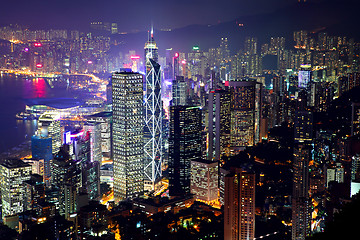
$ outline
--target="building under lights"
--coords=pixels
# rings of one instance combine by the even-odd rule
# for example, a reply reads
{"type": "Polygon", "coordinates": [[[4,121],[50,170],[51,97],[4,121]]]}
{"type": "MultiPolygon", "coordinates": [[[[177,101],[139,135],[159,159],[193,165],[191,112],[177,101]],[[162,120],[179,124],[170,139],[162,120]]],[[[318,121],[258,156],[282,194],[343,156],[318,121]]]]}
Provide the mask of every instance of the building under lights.
{"type": "Polygon", "coordinates": [[[235,167],[227,171],[224,180],[225,187],[224,198],[224,240],[247,240],[254,239],[255,235],[255,174],[253,173],[247,172],[240,168],[235,167]]]}
{"type": "Polygon", "coordinates": [[[51,175],[51,162],[53,158],[52,151],[52,139],[49,137],[43,137],[36,135],[35,135],[31,137],[31,146],[32,158],[36,159],[38,160],[43,159],[44,164],[43,169],[44,181],[48,187],[49,185],[50,187],[51,175]]]}
{"type": "Polygon", "coordinates": [[[37,135],[43,137],[48,137],[52,139],[52,153],[54,154],[58,152],[60,147],[62,144],[62,135],[63,131],[60,125],[60,117],[59,113],[55,112],[46,112],[39,117],[38,122],[38,128],[36,134],[37,135]]]}
{"type": "Polygon", "coordinates": [[[153,34],[153,30],[151,30],[151,35],[146,43],[144,48],[145,50],[146,70],[144,90],[145,95],[144,98],[144,119],[145,123],[144,130],[144,148],[145,152],[144,167],[144,178],[146,190],[154,190],[156,182],[159,180],[162,175],[162,146],[163,142],[162,137],[163,105],[161,95],[161,73],[160,66],[158,63],[158,49],[154,40],[153,34]]]}
{"type": "Polygon", "coordinates": [[[181,105],[183,106],[186,105],[187,100],[187,96],[186,92],[187,84],[183,76],[175,76],[173,81],[172,82],[172,106],[176,106],[181,105]]]}
{"type": "Polygon", "coordinates": [[[293,173],[293,184],[292,207],[292,240],[303,240],[310,236],[311,228],[311,200],[309,196],[310,185],[309,180],[309,162],[311,158],[311,149],[310,145],[306,144],[298,144],[294,148],[293,173]]]}
{"type": "Polygon", "coordinates": [[[218,161],[198,160],[192,160],[191,163],[191,193],[195,195],[195,199],[208,203],[215,202],[218,198],[218,161]]]}
{"type": "Polygon", "coordinates": [[[208,152],[207,159],[211,161],[214,160],[218,161],[222,158],[220,156],[229,155],[230,149],[230,120],[231,112],[230,114],[231,101],[231,97],[230,92],[226,90],[217,89],[209,92],[209,101],[208,108],[209,112],[208,143],[208,152]]]}
{"type": "Polygon", "coordinates": [[[261,108],[261,88],[262,84],[258,82],[254,81],[230,81],[225,83],[230,87],[231,95],[231,146],[233,150],[241,149],[247,146],[252,146],[256,144],[260,141],[260,130],[261,108]]]}
{"type": "Polygon", "coordinates": [[[101,135],[101,124],[96,122],[86,122],[83,127],[85,132],[89,132],[90,134],[90,161],[93,162],[99,162],[101,165],[102,157],[102,151],[101,146],[102,142],[101,135]]]}
{"type": "Polygon", "coordinates": [[[52,184],[54,188],[58,193],[59,213],[69,220],[71,214],[77,212],[77,203],[79,195],[79,190],[81,186],[81,166],[79,161],[73,160],[69,153],[69,145],[63,145],[58,153],[54,155],[53,164],[52,180],[52,184]]]}
{"type": "Polygon", "coordinates": [[[170,119],[169,154],[169,195],[172,196],[182,196],[190,193],[191,163],[191,161],[197,161],[201,160],[201,140],[202,142],[201,133],[201,111],[200,107],[178,106],[171,106],[170,111],[170,119]]]}
{"type": "Polygon", "coordinates": [[[144,189],[144,147],[143,136],[144,132],[143,109],[143,75],[127,70],[123,70],[125,71],[113,73],[112,77],[113,117],[113,126],[112,130],[113,140],[114,183],[114,197],[116,203],[127,198],[133,198],[143,193],[144,189]]]}
{"type": "Polygon", "coordinates": [[[9,160],[5,160],[0,166],[1,193],[2,213],[2,217],[4,220],[4,217],[17,214],[22,212],[27,209],[25,209],[25,187],[23,183],[28,180],[30,180],[31,169],[32,169],[31,165],[17,159],[11,159],[9,160]]]}

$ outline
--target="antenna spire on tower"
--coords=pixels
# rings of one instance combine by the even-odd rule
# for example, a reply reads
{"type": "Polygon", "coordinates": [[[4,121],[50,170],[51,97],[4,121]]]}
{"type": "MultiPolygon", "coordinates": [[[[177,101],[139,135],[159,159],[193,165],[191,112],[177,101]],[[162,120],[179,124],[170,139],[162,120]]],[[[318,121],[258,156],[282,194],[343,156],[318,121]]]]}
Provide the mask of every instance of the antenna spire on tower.
{"type": "Polygon", "coordinates": [[[153,38],[153,32],[154,34],[153,26],[153,22],[151,22],[151,38],[153,38]]]}

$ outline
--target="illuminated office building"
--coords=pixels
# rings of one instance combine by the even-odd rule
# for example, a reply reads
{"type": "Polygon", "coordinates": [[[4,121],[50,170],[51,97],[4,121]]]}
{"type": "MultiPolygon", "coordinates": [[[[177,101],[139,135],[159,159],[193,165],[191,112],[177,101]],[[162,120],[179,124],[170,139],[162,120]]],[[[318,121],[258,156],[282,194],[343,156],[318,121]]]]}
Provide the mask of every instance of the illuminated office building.
{"type": "Polygon", "coordinates": [[[187,85],[185,80],[183,76],[176,76],[172,83],[172,106],[176,106],[181,105],[183,106],[186,105],[187,99],[186,91],[187,85]]]}
{"type": "Polygon", "coordinates": [[[231,97],[230,92],[226,90],[217,89],[209,92],[209,98],[208,106],[209,114],[208,140],[208,160],[220,160],[222,155],[228,155],[230,150],[230,120],[231,112],[230,114],[231,101],[231,97]]]}
{"type": "Polygon", "coordinates": [[[144,189],[144,167],[143,163],[144,159],[144,149],[143,134],[144,130],[143,109],[143,75],[133,72],[129,71],[116,72],[112,75],[113,93],[112,91],[113,101],[113,126],[112,130],[113,142],[114,179],[114,197],[116,202],[129,198],[133,198],[141,194],[144,189]]]}
{"type": "Polygon", "coordinates": [[[52,140],[52,153],[54,154],[58,152],[60,147],[62,144],[62,129],[60,126],[60,117],[59,113],[55,112],[46,112],[40,116],[38,122],[38,128],[36,134],[37,135],[43,137],[50,137],[52,140]]]}
{"type": "Polygon", "coordinates": [[[298,72],[298,87],[301,88],[307,88],[307,87],[311,80],[311,71],[306,68],[301,68],[303,69],[298,72]]]}
{"type": "Polygon", "coordinates": [[[101,149],[103,156],[107,157],[111,157],[112,153],[111,144],[112,139],[111,138],[112,117],[112,112],[101,112],[96,114],[88,116],[87,118],[87,122],[92,123],[99,123],[100,125],[101,145],[101,149]]]}
{"type": "Polygon", "coordinates": [[[170,106],[170,125],[169,148],[169,192],[169,196],[182,196],[190,193],[191,161],[197,161],[201,159],[201,145],[202,141],[201,134],[201,110],[199,107],[179,106],[170,106]]]}
{"type": "Polygon", "coordinates": [[[89,132],[90,134],[90,161],[93,162],[97,162],[101,163],[102,159],[102,152],[101,145],[102,141],[101,136],[101,124],[96,122],[86,122],[83,127],[85,133],[89,132]]]}
{"type": "Polygon", "coordinates": [[[47,186],[49,186],[50,182],[51,174],[51,162],[53,158],[53,154],[57,153],[62,143],[62,133],[63,131],[60,125],[60,117],[59,113],[55,112],[45,112],[39,117],[38,124],[38,128],[33,137],[32,135],[31,141],[32,157],[35,159],[44,159],[44,179],[47,186]]]}
{"type": "Polygon", "coordinates": [[[151,35],[146,43],[144,48],[145,52],[146,70],[144,92],[145,93],[144,100],[144,119],[145,123],[144,132],[144,147],[145,153],[144,168],[145,188],[152,191],[155,187],[155,183],[159,180],[162,175],[162,143],[163,145],[162,135],[163,105],[161,95],[161,73],[160,66],[158,63],[158,50],[153,35],[153,30],[151,30],[151,35]]]}
{"type": "Polygon", "coordinates": [[[72,159],[69,153],[69,145],[63,145],[58,153],[54,156],[53,163],[52,184],[54,188],[58,193],[59,214],[64,216],[68,219],[71,215],[77,211],[77,201],[79,190],[81,186],[81,167],[80,162],[72,159]]]}
{"type": "Polygon", "coordinates": [[[336,165],[335,166],[331,166],[326,169],[326,187],[329,187],[329,183],[333,181],[340,183],[343,183],[344,181],[344,177],[345,171],[344,166],[340,163],[336,163],[336,165]]]}
{"type": "Polygon", "coordinates": [[[255,233],[255,174],[244,171],[240,168],[231,168],[225,176],[224,212],[224,240],[247,240],[254,239],[255,233]]]}
{"type": "Polygon", "coordinates": [[[191,193],[195,195],[195,199],[208,203],[213,202],[218,199],[218,161],[198,160],[192,160],[191,163],[191,193]]]}
{"type": "Polygon", "coordinates": [[[253,81],[231,81],[227,83],[230,88],[231,94],[231,146],[234,150],[241,149],[247,146],[252,146],[260,141],[260,130],[261,108],[261,83],[253,81]]]}
{"type": "Polygon", "coordinates": [[[32,174],[37,174],[43,176],[44,174],[44,159],[23,159],[24,162],[30,164],[32,167],[32,174]]]}
{"type": "Polygon", "coordinates": [[[74,156],[73,158],[81,164],[82,184],[81,188],[81,192],[88,194],[88,199],[96,199],[100,194],[100,168],[101,162],[95,161],[91,161],[91,133],[88,131],[84,134],[73,139],[73,148],[74,156]]]}
{"type": "Polygon", "coordinates": [[[44,163],[43,170],[44,180],[47,186],[51,185],[50,184],[51,179],[51,162],[53,158],[52,149],[52,138],[47,137],[43,137],[36,135],[35,135],[31,137],[31,146],[32,158],[37,159],[43,159],[44,163]]]}
{"type": "Polygon", "coordinates": [[[6,159],[0,166],[1,193],[2,211],[2,217],[13,215],[23,212],[25,210],[25,194],[26,190],[25,187],[24,182],[30,179],[31,169],[31,165],[27,164],[20,160],[16,159],[6,159]]]}

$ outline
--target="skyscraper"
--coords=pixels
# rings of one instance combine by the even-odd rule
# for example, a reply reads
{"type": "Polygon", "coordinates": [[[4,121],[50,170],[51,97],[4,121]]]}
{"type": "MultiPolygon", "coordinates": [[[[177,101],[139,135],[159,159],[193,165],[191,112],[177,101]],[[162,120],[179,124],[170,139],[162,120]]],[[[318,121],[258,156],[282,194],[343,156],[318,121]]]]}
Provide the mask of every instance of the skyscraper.
{"type": "Polygon", "coordinates": [[[191,193],[195,194],[195,198],[201,201],[205,201],[206,203],[210,203],[218,199],[218,161],[198,160],[192,160],[191,163],[191,193]]]}
{"type": "Polygon", "coordinates": [[[309,196],[309,169],[310,153],[311,149],[308,144],[299,144],[294,147],[293,178],[293,185],[292,208],[292,240],[303,240],[310,235],[311,218],[310,211],[311,204],[309,196]]]}
{"type": "Polygon", "coordinates": [[[227,83],[230,87],[231,95],[231,146],[234,150],[248,146],[252,146],[260,141],[260,130],[261,108],[261,83],[253,81],[232,81],[227,83]]]}
{"type": "Polygon", "coordinates": [[[87,121],[84,125],[84,129],[85,133],[88,132],[90,133],[90,161],[93,162],[99,162],[101,165],[102,157],[102,152],[101,145],[102,141],[101,136],[101,125],[100,123],[92,122],[87,121]]]}
{"type": "Polygon", "coordinates": [[[23,212],[25,210],[25,187],[24,182],[30,179],[31,170],[32,166],[20,160],[16,159],[11,159],[9,160],[5,160],[0,166],[1,193],[2,209],[2,217],[12,215],[23,212]]]}
{"type": "Polygon", "coordinates": [[[32,135],[31,141],[32,157],[35,159],[44,159],[44,180],[46,185],[49,186],[50,182],[51,174],[51,161],[53,158],[53,154],[57,153],[62,143],[61,138],[62,134],[62,130],[59,119],[59,114],[55,112],[46,112],[40,116],[38,122],[38,128],[33,137],[32,135]]]}
{"type": "Polygon", "coordinates": [[[176,76],[172,83],[172,104],[173,106],[182,105],[182,106],[186,105],[187,96],[186,93],[186,89],[187,85],[185,80],[183,76],[176,76]]]}
{"type": "Polygon", "coordinates": [[[197,161],[201,159],[201,110],[199,107],[179,106],[172,106],[170,109],[170,125],[169,148],[169,196],[180,196],[191,193],[190,192],[191,161],[197,161]]]}
{"type": "Polygon", "coordinates": [[[50,137],[52,140],[52,154],[56,154],[59,150],[62,144],[61,138],[62,136],[62,129],[60,125],[60,117],[59,113],[53,112],[46,112],[40,116],[38,122],[38,128],[36,134],[37,135],[43,137],[50,137]]]}
{"type": "Polygon", "coordinates": [[[153,190],[156,182],[162,175],[162,132],[163,106],[161,96],[161,73],[160,66],[158,63],[158,49],[154,40],[153,34],[153,30],[151,30],[151,35],[145,45],[146,74],[144,94],[145,92],[144,101],[144,119],[145,123],[144,132],[144,148],[145,152],[144,167],[145,188],[148,190],[153,190]]]}
{"type": "Polygon", "coordinates": [[[230,147],[230,118],[231,114],[230,111],[231,101],[231,97],[230,92],[226,90],[217,89],[209,92],[209,101],[208,105],[209,113],[209,125],[208,130],[209,134],[208,149],[208,160],[220,160],[221,156],[229,153],[230,147]]]}
{"type": "Polygon", "coordinates": [[[31,137],[31,143],[32,157],[39,160],[44,158],[44,179],[47,185],[48,185],[50,180],[51,174],[51,161],[53,157],[52,152],[52,139],[50,138],[35,135],[31,137]]]}
{"type": "Polygon", "coordinates": [[[142,193],[144,189],[144,177],[143,172],[144,150],[143,133],[144,129],[143,110],[143,75],[129,71],[116,72],[112,76],[112,82],[113,86],[112,90],[113,102],[113,127],[112,131],[113,139],[114,178],[114,197],[116,202],[129,198],[135,197],[142,193]]]}
{"type": "Polygon", "coordinates": [[[80,162],[72,159],[69,153],[69,145],[63,145],[58,153],[54,157],[53,164],[53,168],[52,183],[54,187],[58,192],[59,211],[60,215],[64,216],[68,219],[72,213],[77,212],[77,201],[80,185],[81,187],[81,171],[80,162]]]}
{"type": "Polygon", "coordinates": [[[244,171],[240,168],[231,168],[225,178],[224,210],[224,240],[247,240],[254,239],[255,233],[255,174],[244,171]]]}
{"type": "Polygon", "coordinates": [[[76,138],[73,141],[75,160],[80,162],[82,174],[82,185],[81,192],[88,194],[88,199],[96,199],[100,194],[100,168],[101,162],[97,161],[91,161],[91,133],[88,131],[83,135],[76,138]]]}
{"type": "Polygon", "coordinates": [[[312,140],[313,134],[312,135],[313,129],[313,113],[309,111],[297,111],[295,112],[294,123],[294,138],[295,142],[299,143],[304,142],[308,142],[312,140]]]}

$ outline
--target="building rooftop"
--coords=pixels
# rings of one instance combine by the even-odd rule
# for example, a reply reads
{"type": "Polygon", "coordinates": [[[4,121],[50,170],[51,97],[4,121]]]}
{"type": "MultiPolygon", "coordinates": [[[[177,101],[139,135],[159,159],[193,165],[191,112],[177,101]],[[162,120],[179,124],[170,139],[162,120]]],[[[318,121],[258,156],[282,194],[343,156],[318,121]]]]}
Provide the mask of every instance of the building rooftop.
{"type": "Polygon", "coordinates": [[[17,159],[6,159],[0,164],[3,166],[9,169],[12,168],[29,167],[31,167],[31,165],[22,161],[23,160],[17,159]]]}
{"type": "Polygon", "coordinates": [[[103,117],[110,117],[112,116],[112,112],[111,112],[103,111],[105,112],[101,112],[91,115],[87,116],[87,118],[103,117]]]}
{"type": "Polygon", "coordinates": [[[25,99],[25,104],[29,106],[44,105],[52,108],[59,109],[64,109],[76,107],[83,105],[84,103],[82,100],[70,98],[35,98],[33,99],[25,99]]]}

